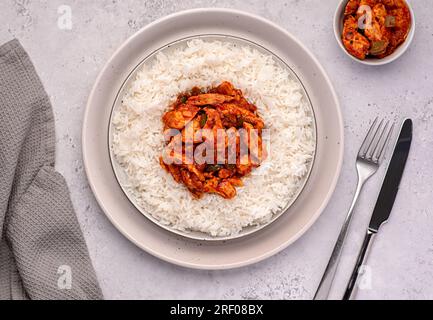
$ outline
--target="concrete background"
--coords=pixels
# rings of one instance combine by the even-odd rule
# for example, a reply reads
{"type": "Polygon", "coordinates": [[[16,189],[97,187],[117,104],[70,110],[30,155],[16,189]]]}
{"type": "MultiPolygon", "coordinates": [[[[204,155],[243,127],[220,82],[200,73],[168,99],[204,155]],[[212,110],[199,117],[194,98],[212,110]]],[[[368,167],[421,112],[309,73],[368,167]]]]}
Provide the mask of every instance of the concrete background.
{"type": "MultiPolygon", "coordinates": [[[[150,299],[171,298],[194,299],[256,298],[271,299],[308,299],[312,298],[327,262],[355,189],[356,177],[354,165],[355,155],[372,118],[378,114],[399,122],[405,115],[414,119],[414,141],[410,157],[390,221],[380,232],[369,260],[371,279],[370,287],[359,292],[358,298],[373,299],[433,299],[433,191],[432,162],[433,144],[432,124],[433,92],[433,28],[431,22],[433,6],[430,0],[411,0],[417,19],[417,29],[414,41],[410,49],[402,58],[388,66],[373,68],[361,65],[347,58],[337,45],[332,30],[332,16],[339,0],[218,1],[185,0],[89,1],[55,0],[48,1],[14,0],[1,0],[0,5],[0,44],[15,37],[19,39],[30,55],[51,99],[55,113],[57,134],[57,168],[67,179],[74,204],[105,296],[111,299],[150,299]],[[240,9],[260,15],[281,25],[301,40],[317,57],[327,70],[340,98],[345,122],[345,158],[343,170],[334,196],[322,216],[302,238],[281,253],[260,263],[240,269],[225,271],[200,271],[187,269],[168,264],[140,250],[123,237],[106,218],[98,206],[88,186],[82,164],[80,139],[82,119],[87,98],[94,82],[104,63],[121,43],[148,23],[173,12],[196,7],[226,7],[240,9]],[[72,10],[72,30],[61,30],[58,26],[58,7],[67,4],[72,10]]],[[[343,292],[379,190],[383,175],[383,168],[368,183],[361,197],[331,297],[339,298],[343,292]]]]}

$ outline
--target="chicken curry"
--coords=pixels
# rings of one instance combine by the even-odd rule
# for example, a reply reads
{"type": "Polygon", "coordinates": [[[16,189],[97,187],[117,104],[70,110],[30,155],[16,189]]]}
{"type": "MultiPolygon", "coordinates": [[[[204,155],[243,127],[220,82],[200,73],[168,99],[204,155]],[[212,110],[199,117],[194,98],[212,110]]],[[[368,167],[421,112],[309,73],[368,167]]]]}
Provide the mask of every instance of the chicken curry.
{"type": "Polygon", "coordinates": [[[405,41],[411,26],[411,15],[405,0],[349,0],[346,6],[344,14],[344,22],[342,40],[345,47],[349,53],[359,59],[363,60],[367,58],[383,58],[391,54],[405,41]]]}
{"type": "Polygon", "coordinates": [[[267,155],[262,138],[262,133],[265,126],[263,119],[259,115],[255,105],[247,101],[242,92],[228,82],[223,82],[218,86],[207,91],[196,87],[187,93],[180,94],[176,100],[163,115],[162,120],[166,137],[166,145],[160,160],[160,164],[177,182],[185,185],[195,198],[200,198],[206,193],[218,194],[224,198],[230,199],[236,196],[236,188],[243,185],[241,178],[249,174],[252,170],[260,165],[267,155]],[[246,146],[247,152],[242,152],[242,146],[246,146]],[[189,158],[188,154],[194,156],[189,158]]]}

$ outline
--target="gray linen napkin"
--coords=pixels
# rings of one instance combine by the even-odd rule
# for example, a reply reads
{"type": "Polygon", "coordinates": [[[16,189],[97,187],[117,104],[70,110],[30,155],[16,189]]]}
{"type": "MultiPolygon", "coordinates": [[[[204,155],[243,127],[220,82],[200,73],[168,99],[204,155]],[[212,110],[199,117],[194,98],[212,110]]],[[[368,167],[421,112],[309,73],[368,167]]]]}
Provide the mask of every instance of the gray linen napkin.
{"type": "Polygon", "coordinates": [[[54,118],[49,100],[28,56],[17,40],[13,40],[0,47],[0,299],[101,299],[102,296],[70,198],[65,179],[54,170],[55,148],[54,118]]]}

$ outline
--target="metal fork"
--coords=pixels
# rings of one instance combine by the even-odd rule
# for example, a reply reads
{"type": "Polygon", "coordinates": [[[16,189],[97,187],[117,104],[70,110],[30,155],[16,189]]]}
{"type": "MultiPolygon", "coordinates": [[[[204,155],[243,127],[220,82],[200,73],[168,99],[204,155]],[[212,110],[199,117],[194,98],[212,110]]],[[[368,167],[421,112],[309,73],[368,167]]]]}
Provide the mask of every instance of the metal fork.
{"type": "Polygon", "coordinates": [[[356,163],[358,182],[351,206],[348,212],[325,271],[318,288],[314,297],[315,300],[327,300],[335,275],[345,239],[354,211],[355,206],[360,193],[365,183],[377,170],[380,164],[383,152],[391,136],[395,124],[390,125],[388,120],[384,126],[384,120],[379,121],[381,122],[377,126],[378,118],[376,118],[370,128],[362,144],[357,156],[356,163]]]}

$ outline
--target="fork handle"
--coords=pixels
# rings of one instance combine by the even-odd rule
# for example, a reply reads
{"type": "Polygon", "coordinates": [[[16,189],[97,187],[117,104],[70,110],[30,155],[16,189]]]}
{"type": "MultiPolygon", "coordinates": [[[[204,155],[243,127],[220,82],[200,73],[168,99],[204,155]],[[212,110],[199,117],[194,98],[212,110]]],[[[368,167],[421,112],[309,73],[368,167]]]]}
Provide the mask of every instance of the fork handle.
{"type": "Polygon", "coordinates": [[[359,177],[357,187],[349,210],[346,216],[344,223],[342,227],[338,238],[333,249],[330,259],[326,268],[314,297],[314,300],[324,300],[328,299],[329,294],[336,272],[337,268],[341,255],[343,246],[351,220],[355,206],[357,202],[360,193],[366,180],[359,177]]]}
{"type": "Polygon", "coordinates": [[[369,229],[366,234],[358,257],[352,274],[347,287],[344,295],[342,300],[349,300],[352,296],[353,291],[355,287],[356,282],[360,273],[362,265],[365,265],[365,262],[371,249],[371,245],[375,235],[377,233],[369,229]]]}

